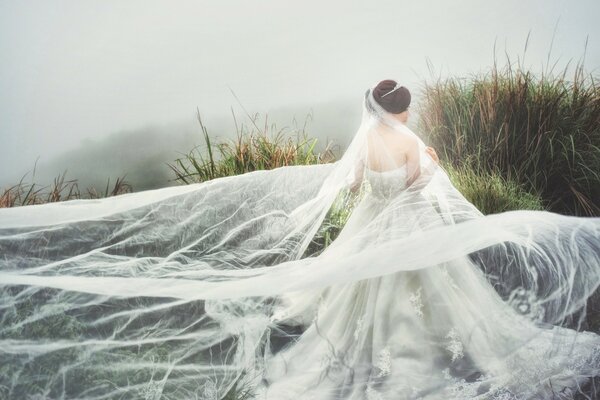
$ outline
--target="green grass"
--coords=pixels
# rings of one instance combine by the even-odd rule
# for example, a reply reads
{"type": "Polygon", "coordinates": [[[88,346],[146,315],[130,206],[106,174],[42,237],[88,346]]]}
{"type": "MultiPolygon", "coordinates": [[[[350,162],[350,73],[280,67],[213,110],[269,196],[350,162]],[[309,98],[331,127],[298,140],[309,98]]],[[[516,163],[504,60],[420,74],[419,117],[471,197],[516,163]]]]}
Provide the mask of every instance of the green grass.
{"type": "Polygon", "coordinates": [[[202,132],[204,143],[203,149],[198,145],[182,157],[177,159],[173,163],[168,165],[174,173],[177,181],[187,184],[206,181],[220,177],[236,175],[259,170],[264,170],[293,165],[307,165],[332,162],[336,157],[328,144],[321,152],[317,151],[317,139],[308,137],[304,129],[295,136],[285,135],[285,128],[277,130],[275,123],[268,126],[266,118],[264,127],[260,127],[257,123],[257,115],[251,118],[250,129],[243,125],[237,129],[235,139],[214,144],[211,139],[198,111],[197,116],[202,132]]]}
{"type": "Polygon", "coordinates": [[[338,195],[332,204],[316,234],[312,239],[307,248],[303,257],[314,256],[318,255],[336,239],[352,212],[355,206],[361,197],[361,193],[353,193],[348,190],[342,190],[338,195]]]}
{"type": "Polygon", "coordinates": [[[470,202],[476,206],[483,214],[490,214],[513,210],[519,210],[523,209],[532,210],[545,210],[544,205],[540,196],[529,192],[520,184],[513,180],[509,180],[503,177],[498,172],[478,171],[467,164],[462,164],[458,166],[454,166],[449,162],[443,167],[447,172],[450,179],[459,192],[470,202]]]}

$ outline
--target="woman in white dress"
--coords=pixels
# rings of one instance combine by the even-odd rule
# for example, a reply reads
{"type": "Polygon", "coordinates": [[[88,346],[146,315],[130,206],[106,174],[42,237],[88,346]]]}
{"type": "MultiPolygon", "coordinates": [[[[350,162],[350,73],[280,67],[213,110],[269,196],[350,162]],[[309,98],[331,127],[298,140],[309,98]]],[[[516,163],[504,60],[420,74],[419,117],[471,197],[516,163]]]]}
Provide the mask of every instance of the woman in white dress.
{"type": "Polygon", "coordinates": [[[515,211],[484,216],[454,188],[432,150],[406,126],[411,93],[394,81],[384,80],[366,91],[361,125],[341,160],[331,164],[287,167],[229,177],[193,185],[135,193],[99,200],[84,200],[0,210],[0,394],[7,398],[45,397],[49,398],[354,399],[499,399],[568,398],[593,391],[591,378],[600,375],[600,335],[585,329],[586,303],[600,285],[600,218],[575,218],[542,211],[515,211]],[[307,250],[333,204],[347,193],[354,193],[352,214],[337,238],[321,253],[308,256],[307,250]]]}
{"type": "MultiPolygon", "coordinates": [[[[542,325],[540,312],[530,309],[542,307],[539,299],[527,298],[523,315],[501,298],[476,263],[465,254],[427,268],[400,272],[332,287],[320,293],[314,309],[309,308],[315,301],[304,296],[290,297],[274,317],[282,322],[295,320],[307,327],[301,336],[267,363],[266,398],[413,399],[488,398],[506,399],[568,397],[565,387],[579,387],[578,375],[598,371],[600,336],[590,333],[577,335],[575,330],[542,325]]],[[[367,153],[363,169],[361,161],[352,189],[366,176],[370,189],[340,234],[321,257],[330,257],[335,250],[347,251],[346,241],[357,241],[350,248],[398,239],[456,222],[453,217],[470,218],[479,214],[475,209],[457,211],[466,203],[445,205],[456,210],[443,212],[436,208],[449,193],[435,190],[433,182],[437,165],[419,159],[427,153],[437,162],[437,155],[406,127],[410,97],[409,90],[387,79],[366,94],[366,107],[374,114],[385,115],[367,134],[367,153]]],[[[527,292],[522,286],[512,292],[513,297],[527,292]]],[[[396,252],[396,263],[403,264],[403,252],[396,252]]],[[[509,259],[505,252],[496,262],[509,259]]],[[[600,248],[597,236],[594,248],[600,248]]]]}

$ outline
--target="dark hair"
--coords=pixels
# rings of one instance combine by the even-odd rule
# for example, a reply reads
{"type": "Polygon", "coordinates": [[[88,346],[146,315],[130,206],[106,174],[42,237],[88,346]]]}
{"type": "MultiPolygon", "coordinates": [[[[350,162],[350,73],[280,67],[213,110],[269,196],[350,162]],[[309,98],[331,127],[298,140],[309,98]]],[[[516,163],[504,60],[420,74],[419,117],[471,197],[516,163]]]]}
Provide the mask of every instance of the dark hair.
{"type": "Polygon", "coordinates": [[[411,101],[411,95],[409,91],[406,87],[402,86],[394,90],[397,85],[397,82],[393,80],[383,80],[377,84],[377,85],[373,90],[373,96],[376,102],[385,110],[390,113],[398,114],[408,109],[411,101]]]}

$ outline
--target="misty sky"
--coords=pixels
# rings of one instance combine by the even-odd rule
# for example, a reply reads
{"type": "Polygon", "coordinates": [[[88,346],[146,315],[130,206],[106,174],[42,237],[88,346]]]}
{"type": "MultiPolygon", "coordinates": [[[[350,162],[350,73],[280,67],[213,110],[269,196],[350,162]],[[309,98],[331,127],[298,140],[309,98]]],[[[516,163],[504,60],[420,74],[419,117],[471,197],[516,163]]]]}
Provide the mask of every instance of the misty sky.
{"type": "Polygon", "coordinates": [[[335,1],[160,1],[140,0],[54,1],[0,0],[0,178],[31,168],[37,156],[43,160],[80,145],[85,138],[101,138],[123,130],[177,123],[194,123],[197,106],[206,118],[232,114],[230,108],[240,108],[229,88],[233,90],[248,111],[266,113],[275,108],[311,105],[317,111],[320,102],[360,99],[366,88],[385,78],[397,79],[410,87],[428,76],[427,60],[442,74],[468,75],[492,65],[494,40],[499,60],[503,61],[505,51],[515,58],[522,54],[528,32],[532,32],[524,62],[537,69],[545,62],[556,25],[551,61],[562,65],[582,58],[587,37],[586,69],[597,72],[600,65],[600,1],[505,0],[501,1],[335,1]]]}

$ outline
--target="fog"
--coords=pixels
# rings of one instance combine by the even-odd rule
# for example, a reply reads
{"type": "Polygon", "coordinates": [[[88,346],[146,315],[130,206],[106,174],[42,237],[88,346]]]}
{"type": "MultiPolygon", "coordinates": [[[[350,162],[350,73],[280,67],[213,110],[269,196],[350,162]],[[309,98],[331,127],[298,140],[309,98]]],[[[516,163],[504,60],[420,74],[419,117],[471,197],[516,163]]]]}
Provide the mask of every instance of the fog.
{"type": "Polygon", "coordinates": [[[0,187],[15,183],[37,163],[35,181],[47,185],[52,177],[68,169],[67,177],[95,184],[126,174],[136,190],[168,185],[173,177],[166,164],[203,141],[196,114],[198,108],[211,135],[226,137],[236,132],[232,114],[248,122],[245,112],[267,116],[281,128],[312,115],[306,131],[322,141],[333,138],[342,144],[351,137],[360,119],[360,102],[365,89],[382,79],[395,78],[413,90],[416,104],[421,83],[433,76],[467,76],[488,69],[496,57],[502,64],[507,56],[521,59],[534,70],[556,63],[558,69],[582,59],[586,43],[585,64],[587,71],[597,71],[600,66],[600,29],[597,23],[600,5],[597,0],[573,2],[548,0],[488,2],[469,0],[459,2],[403,1],[340,2],[208,1],[4,1],[0,4],[0,187]]]}

